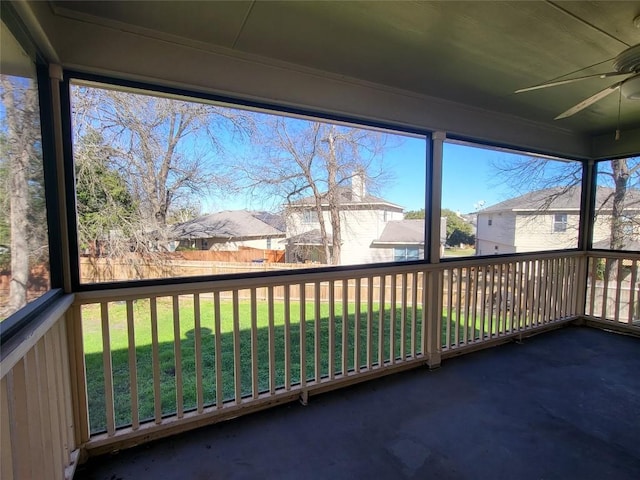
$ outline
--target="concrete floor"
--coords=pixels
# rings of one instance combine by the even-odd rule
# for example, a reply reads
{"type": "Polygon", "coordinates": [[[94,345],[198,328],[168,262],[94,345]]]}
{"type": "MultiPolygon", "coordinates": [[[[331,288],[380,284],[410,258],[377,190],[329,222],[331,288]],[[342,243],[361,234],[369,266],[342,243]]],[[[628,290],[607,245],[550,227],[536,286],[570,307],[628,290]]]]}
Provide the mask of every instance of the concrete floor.
{"type": "Polygon", "coordinates": [[[455,479],[640,479],[640,339],[593,329],[570,327],[515,343],[445,361],[439,371],[415,370],[310,398],[309,406],[290,404],[215,425],[102,458],[92,459],[75,474],[77,479],[131,480],[136,479],[455,479]]]}

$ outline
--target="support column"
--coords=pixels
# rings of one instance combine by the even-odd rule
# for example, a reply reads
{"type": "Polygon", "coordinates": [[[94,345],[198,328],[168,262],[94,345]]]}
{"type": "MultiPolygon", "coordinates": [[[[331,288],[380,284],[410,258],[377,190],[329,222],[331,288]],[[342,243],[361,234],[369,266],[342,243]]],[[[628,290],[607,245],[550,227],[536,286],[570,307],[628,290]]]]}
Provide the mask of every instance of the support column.
{"type": "MultiPolygon", "coordinates": [[[[443,147],[446,136],[445,132],[433,132],[431,139],[431,161],[427,169],[430,173],[428,185],[429,191],[427,210],[429,222],[428,234],[429,256],[429,263],[434,264],[440,263],[441,247],[440,241],[441,233],[441,220],[442,175],[443,147]]],[[[426,291],[424,308],[428,311],[426,332],[427,338],[427,349],[426,353],[427,363],[430,369],[439,368],[441,361],[441,316],[443,288],[442,270],[432,270],[425,273],[426,280],[425,285],[426,291]]]]}

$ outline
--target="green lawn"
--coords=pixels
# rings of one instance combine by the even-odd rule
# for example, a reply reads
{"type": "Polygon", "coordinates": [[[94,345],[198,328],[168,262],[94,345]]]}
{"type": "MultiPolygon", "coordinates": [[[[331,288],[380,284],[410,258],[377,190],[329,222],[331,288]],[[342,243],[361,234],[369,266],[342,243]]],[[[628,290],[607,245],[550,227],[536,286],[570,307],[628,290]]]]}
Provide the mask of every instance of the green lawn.
{"type": "MultiPolygon", "coordinates": [[[[192,298],[184,297],[179,302],[179,334],[178,345],[181,356],[180,366],[176,366],[173,311],[171,298],[162,298],[157,300],[161,398],[161,412],[166,416],[176,412],[176,369],[181,367],[184,409],[189,410],[197,407],[196,384],[195,334],[192,298]]],[[[82,308],[90,423],[92,433],[104,431],[106,426],[100,305],[89,305],[82,308]]],[[[126,303],[110,303],[109,308],[109,331],[112,362],[116,426],[131,425],[131,402],[126,303]]],[[[139,415],[142,421],[154,418],[154,406],[150,304],[147,299],[133,302],[133,308],[139,415]]],[[[201,325],[202,379],[205,405],[216,404],[215,343],[212,298],[200,299],[201,325]]],[[[223,401],[235,398],[233,317],[232,302],[222,300],[220,304],[221,320],[221,352],[223,401]]],[[[251,311],[249,301],[241,301],[239,305],[239,329],[241,368],[241,392],[243,396],[252,394],[251,359],[251,311]]],[[[257,324],[257,357],[259,391],[269,390],[269,335],[267,302],[258,301],[256,310],[257,324]]],[[[285,344],[284,301],[274,301],[275,384],[278,388],[285,383],[285,344]]],[[[367,311],[361,310],[360,330],[356,333],[354,306],[349,303],[347,321],[347,368],[353,368],[355,335],[360,335],[359,365],[367,365],[367,311]]],[[[291,302],[290,318],[291,384],[300,382],[300,304],[291,302]]],[[[313,302],[309,302],[305,308],[306,350],[306,378],[312,380],[315,376],[315,311],[313,302]]],[[[387,304],[383,321],[384,361],[390,360],[390,331],[392,324],[395,330],[394,355],[400,357],[402,313],[398,307],[393,321],[387,304]]],[[[319,317],[320,363],[320,376],[329,374],[329,305],[322,302],[319,317]]],[[[334,316],[334,370],[338,374],[342,368],[342,307],[338,302],[334,316]]],[[[456,322],[460,320],[459,339],[464,337],[464,314],[458,319],[454,311],[451,319],[450,338],[447,343],[444,314],[441,340],[443,345],[455,343],[456,322]]],[[[375,303],[372,307],[372,359],[375,364],[378,359],[379,306],[375,303]]],[[[467,329],[468,339],[479,338],[482,320],[479,315],[475,323],[469,318],[467,329]]],[[[408,354],[411,346],[411,311],[408,307],[405,323],[405,346],[408,354]]],[[[421,345],[421,310],[419,305],[416,312],[416,344],[419,352],[421,345]]],[[[485,319],[485,332],[489,330],[488,319],[485,319]]]]}
{"type": "MultiPolygon", "coordinates": [[[[106,429],[100,305],[88,305],[82,309],[91,431],[97,432],[106,429]]],[[[111,303],[109,307],[109,330],[112,359],[116,426],[131,424],[131,403],[126,312],[126,305],[111,303]]],[[[148,300],[140,300],[133,303],[138,396],[138,404],[141,420],[153,418],[154,407],[150,309],[148,300]]],[[[161,407],[164,415],[176,412],[176,372],[173,310],[171,299],[158,299],[158,331],[161,384],[161,407]]],[[[180,301],[180,348],[184,409],[191,409],[197,406],[196,388],[193,301],[186,298],[180,301]]],[[[216,403],[215,345],[212,298],[201,298],[202,377],[205,405],[216,403]]],[[[233,314],[231,302],[221,301],[221,350],[223,390],[224,400],[234,399],[233,340],[233,314]]],[[[269,389],[269,338],[267,302],[257,302],[257,328],[258,384],[261,391],[269,389]]],[[[251,394],[251,328],[250,303],[242,301],[239,306],[241,373],[242,396],[251,394]]],[[[285,378],[284,303],[276,301],[274,307],[275,376],[277,386],[284,385],[285,378]]],[[[355,334],[360,336],[360,365],[366,364],[367,311],[362,311],[360,332],[355,331],[354,305],[349,305],[347,327],[348,357],[349,368],[353,367],[355,334]]],[[[300,381],[300,305],[291,303],[291,380],[294,384],[300,381]]],[[[306,306],[306,377],[312,380],[315,375],[315,331],[314,304],[310,301],[306,306]]],[[[321,376],[329,373],[329,304],[321,304],[319,322],[320,332],[321,376]]],[[[335,312],[335,371],[340,373],[342,366],[342,311],[339,303],[335,312]]],[[[374,304],[372,328],[372,356],[375,363],[378,357],[379,308],[374,304]]],[[[390,359],[390,340],[391,316],[387,306],[384,317],[384,360],[390,359]]],[[[398,307],[394,321],[395,335],[395,357],[400,355],[401,314],[398,307]]],[[[405,344],[408,352],[410,348],[411,326],[408,313],[405,328],[405,344]]],[[[416,329],[417,347],[421,345],[421,312],[418,307],[416,329]]]]}

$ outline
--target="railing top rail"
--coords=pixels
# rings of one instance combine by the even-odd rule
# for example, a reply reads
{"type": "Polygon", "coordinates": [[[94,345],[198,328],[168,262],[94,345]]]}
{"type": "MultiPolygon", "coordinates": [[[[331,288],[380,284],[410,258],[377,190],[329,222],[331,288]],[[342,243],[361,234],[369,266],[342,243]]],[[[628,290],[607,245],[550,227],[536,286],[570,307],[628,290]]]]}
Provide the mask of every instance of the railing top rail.
{"type": "Polygon", "coordinates": [[[335,281],[399,274],[447,270],[452,268],[484,266],[506,264],[525,261],[585,256],[583,251],[563,251],[561,252],[541,252],[511,256],[451,259],[437,264],[418,263],[344,268],[334,270],[323,268],[316,271],[293,272],[286,270],[275,272],[271,275],[262,275],[254,277],[234,278],[227,279],[223,278],[207,281],[198,281],[183,283],[150,285],[146,286],[114,288],[76,293],[75,304],[87,304],[116,299],[120,300],[223,291],[274,286],[305,284],[318,282],[335,281]]]}
{"type": "Polygon", "coordinates": [[[634,260],[640,260],[640,253],[636,252],[603,251],[602,251],[588,251],[588,258],[618,258],[634,260]]]}

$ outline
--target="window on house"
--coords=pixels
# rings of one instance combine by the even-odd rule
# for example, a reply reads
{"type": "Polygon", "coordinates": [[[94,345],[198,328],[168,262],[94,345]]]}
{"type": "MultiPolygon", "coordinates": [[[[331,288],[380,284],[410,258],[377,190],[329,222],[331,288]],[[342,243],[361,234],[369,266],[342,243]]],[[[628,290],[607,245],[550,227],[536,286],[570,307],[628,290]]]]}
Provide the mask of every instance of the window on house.
{"type": "Polygon", "coordinates": [[[567,231],[567,215],[566,213],[563,213],[559,214],[554,214],[553,232],[556,233],[563,233],[567,231]]]}
{"type": "Polygon", "coordinates": [[[49,249],[39,103],[35,64],[5,24],[0,22],[2,37],[0,56],[0,96],[1,100],[0,115],[0,207],[3,213],[0,217],[0,280],[0,322],[4,320],[27,304],[50,290],[49,249]]]}
{"type": "Polygon", "coordinates": [[[318,220],[318,215],[316,211],[310,210],[304,210],[302,214],[302,222],[305,224],[310,224],[319,223],[318,220]]]}
{"type": "Polygon", "coordinates": [[[447,219],[444,257],[461,257],[497,253],[493,246],[499,244],[499,254],[576,248],[578,244],[578,220],[581,204],[582,163],[500,148],[449,139],[443,145],[441,216],[447,219]],[[554,212],[560,211],[570,214],[567,221],[557,224],[557,228],[564,228],[564,235],[554,235],[554,212]]]}
{"type": "Polygon", "coordinates": [[[272,247],[272,240],[271,238],[267,238],[266,241],[266,249],[271,249],[272,247]]]}
{"type": "Polygon", "coordinates": [[[419,247],[402,247],[400,248],[394,248],[394,261],[398,262],[402,261],[406,261],[419,260],[421,255],[419,247]]]}
{"type": "MultiPolygon", "coordinates": [[[[177,258],[185,253],[171,251],[167,246],[207,237],[225,238],[237,248],[220,247],[220,259],[236,264],[247,260],[246,248],[254,248],[258,240],[272,247],[275,241],[289,249],[283,257],[298,258],[297,252],[330,250],[338,265],[375,263],[386,256],[379,251],[389,243],[374,244],[387,234],[395,241],[423,242],[427,143],[427,136],[343,123],[330,123],[314,117],[291,117],[268,111],[175,94],[169,95],[131,86],[126,89],[76,78],[70,81],[77,206],[77,246],[81,284],[209,274],[210,268],[183,268],[177,258]],[[412,217],[410,229],[398,224],[386,232],[371,227],[387,212],[388,216],[405,211],[422,212],[422,217],[412,217]],[[319,219],[315,209],[319,200],[325,213],[319,219]],[[300,165],[300,157],[310,162],[300,165]]],[[[235,267],[219,270],[225,273],[264,271],[264,266],[235,267]]],[[[272,263],[268,269],[295,268],[289,264],[272,263]]],[[[327,266],[327,260],[321,259],[314,266],[327,266]]]]}
{"type": "Polygon", "coordinates": [[[602,249],[640,251],[640,244],[635,236],[640,224],[640,156],[621,159],[600,161],[597,165],[597,183],[595,203],[595,215],[593,228],[592,243],[594,248],[602,249]]]}

